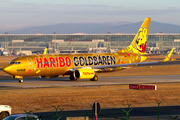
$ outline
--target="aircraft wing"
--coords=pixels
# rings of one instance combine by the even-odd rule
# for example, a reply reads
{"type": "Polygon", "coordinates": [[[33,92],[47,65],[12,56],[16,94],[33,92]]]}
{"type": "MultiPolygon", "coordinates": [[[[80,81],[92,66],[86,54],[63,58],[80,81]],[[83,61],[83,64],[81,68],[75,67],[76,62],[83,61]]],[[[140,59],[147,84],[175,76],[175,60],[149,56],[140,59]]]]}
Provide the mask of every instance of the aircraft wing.
{"type": "Polygon", "coordinates": [[[165,53],[161,53],[163,54],[140,54],[138,55],[145,56],[157,56],[164,55],[168,55],[165,53]]]}
{"type": "Polygon", "coordinates": [[[138,67],[143,66],[155,66],[170,65],[180,65],[180,61],[154,61],[150,62],[146,62],[134,63],[123,64],[109,65],[97,66],[93,66],[92,69],[99,69],[114,68],[119,68],[117,67],[124,68],[128,68],[130,66],[138,66],[136,67],[140,66],[138,67]]]}
{"type": "MultiPolygon", "coordinates": [[[[72,72],[78,69],[85,68],[93,69],[95,71],[99,71],[97,72],[101,71],[103,72],[104,71],[109,71],[126,69],[131,67],[132,66],[151,66],[166,65],[179,65],[180,63],[180,61],[169,61],[172,54],[172,52],[174,49],[173,47],[171,51],[168,55],[165,60],[161,61],[144,62],[132,63],[123,64],[109,65],[93,66],[82,67],[78,67],[68,70],[68,71],[72,72]]],[[[150,54],[140,54],[143,56],[150,56],[150,54]]],[[[152,54],[155,55],[163,55],[161,54],[152,54]]]]}
{"type": "Polygon", "coordinates": [[[167,62],[155,61],[151,62],[147,62],[133,63],[123,64],[109,65],[96,66],[82,67],[78,67],[71,69],[67,70],[72,72],[78,69],[85,68],[93,69],[95,71],[106,71],[111,70],[126,69],[131,67],[129,66],[149,66],[154,65],[152,66],[156,65],[160,65],[158,64],[163,65],[160,63],[166,63],[167,65],[167,62]]]}
{"type": "Polygon", "coordinates": [[[168,53],[155,54],[151,54],[143,53],[145,54],[140,54],[138,55],[145,56],[156,56],[163,55],[167,55],[166,59],[163,59],[167,61],[171,59],[170,58],[175,48],[173,47],[168,55],[166,54],[168,53]]]}
{"type": "Polygon", "coordinates": [[[98,72],[101,71],[103,72],[104,71],[120,70],[129,68],[132,66],[140,67],[141,66],[145,66],[143,67],[148,66],[155,66],[170,65],[180,65],[180,61],[165,61],[167,62],[163,61],[154,61],[150,62],[145,62],[133,63],[123,64],[109,65],[95,66],[83,67],[79,67],[67,70],[70,72],[72,72],[78,69],[85,68],[93,69],[96,73],[97,70],[98,72]]]}
{"type": "Polygon", "coordinates": [[[157,64],[161,62],[159,61],[154,61],[152,62],[147,62],[133,63],[123,64],[109,65],[95,66],[92,67],[92,69],[98,69],[111,68],[123,67],[132,66],[136,66],[140,65],[149,66],[153,64],[157,64]]]}

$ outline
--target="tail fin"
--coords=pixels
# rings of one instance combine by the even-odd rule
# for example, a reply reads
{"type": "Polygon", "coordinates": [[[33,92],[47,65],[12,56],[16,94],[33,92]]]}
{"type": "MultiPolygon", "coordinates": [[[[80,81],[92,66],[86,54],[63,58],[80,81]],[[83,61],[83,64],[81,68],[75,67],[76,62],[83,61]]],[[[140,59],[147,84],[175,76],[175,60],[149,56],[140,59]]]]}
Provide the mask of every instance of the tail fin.
{"type": "Polygon", "coordinates": [[[174,50],[174,46],[166,58],[163,60],[164,62],[169,61],[174,50]]]}
{"type": "Polygon", "coordinates": [[[47,54],[47,48],[45,46],[44,53],[42,54],[47,54]]]}
{"type": "Polygon", "coordinates": [[[133,40],[131,44],[126,48],[119,51],[117,52],[124,52],[122,53],[126,52],[130,52],[137,53],[141,54],[146,52],[146,49],[149,32],[151,19],[152,18],[145,18],[145,19],[139,30],[133,40]]]}

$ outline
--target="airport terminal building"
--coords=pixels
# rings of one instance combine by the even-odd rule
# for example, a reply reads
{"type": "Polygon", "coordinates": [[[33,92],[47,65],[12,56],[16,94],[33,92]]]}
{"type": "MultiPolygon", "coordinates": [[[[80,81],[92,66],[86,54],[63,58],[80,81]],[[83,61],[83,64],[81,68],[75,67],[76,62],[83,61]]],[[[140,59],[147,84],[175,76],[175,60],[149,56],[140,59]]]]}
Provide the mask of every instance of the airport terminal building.
{"type": "MultiPolygon", "coordinates": [[[[55,50],[61,50],[59,51],[66,50],[79,50],[84,51],[88,49],[89,48],[106,47],[108,49],[122,49],[128,46],[134,38],[135,34],[9,34],[5,33],[7,34],[0,34],[0,47],[5,49],[3,50],[17,50],[15,51],[24,50],[42,50],[46,47],[51,48],[55,50]]],[[[148,42],[147,47],[157,47],[162,50],[170,49],[174,46],[177,50],[179,50],[180,42],[180,34],[170,34],[158,33],[156,34],[149,34],[148,42]]]]}

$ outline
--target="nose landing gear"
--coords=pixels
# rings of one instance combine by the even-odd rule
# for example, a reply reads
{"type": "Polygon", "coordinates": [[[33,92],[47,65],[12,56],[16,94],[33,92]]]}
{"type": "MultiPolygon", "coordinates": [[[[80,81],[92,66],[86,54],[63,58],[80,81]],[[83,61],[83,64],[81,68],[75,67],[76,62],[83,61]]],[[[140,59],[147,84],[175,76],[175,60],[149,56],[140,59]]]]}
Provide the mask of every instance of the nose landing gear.
{"type": "Polygon", "coordinates": [[[23,79],[19,79],[19,83],[23,83],[23,79]]]}
{"type": "Polygon", "coordinates": [[[23,83],[23,76],[12,76],[12,78],[14,78],[19,79],[19,83],[23,83]]]}

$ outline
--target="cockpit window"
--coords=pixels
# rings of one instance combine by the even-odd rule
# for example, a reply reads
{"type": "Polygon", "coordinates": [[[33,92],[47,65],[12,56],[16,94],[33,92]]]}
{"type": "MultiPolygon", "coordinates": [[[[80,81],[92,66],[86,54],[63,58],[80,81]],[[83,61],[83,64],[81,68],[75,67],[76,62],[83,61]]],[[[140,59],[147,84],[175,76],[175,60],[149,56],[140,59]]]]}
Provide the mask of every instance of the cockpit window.
{"type": "Polygon", "coordinates": [[[10,64],[21,64],[21,62],[10,62],[10,64]]]}

